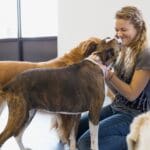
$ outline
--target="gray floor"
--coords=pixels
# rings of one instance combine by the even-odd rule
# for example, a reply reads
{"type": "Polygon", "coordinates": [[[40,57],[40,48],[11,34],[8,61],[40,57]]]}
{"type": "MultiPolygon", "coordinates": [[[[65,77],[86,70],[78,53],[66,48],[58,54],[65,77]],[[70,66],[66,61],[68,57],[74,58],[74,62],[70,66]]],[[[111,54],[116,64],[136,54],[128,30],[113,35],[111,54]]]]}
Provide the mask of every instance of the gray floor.
{"type": "MultiPolygon", "coordinates": [[[[55,130],[50,130],[51,124],[51,117],[49,114],[43,113],[39,112],[41,113],[37,113],[33,120],[27,129],[23,137],[23,142],[25,146],[32,149],[33,150],[64,150],[63,145],[60,144],[56,133],[55,130]]],[[[2,150],[19,150],[19,149],[14,138],[11,138],[5,142],[2,148],[2,150]]],[[[0,132],[2,131],[6,124],[8,115],[8,108],[6,107],[0,116],[0,132]]],[[[105,104],[106,106],[109,102],[109,100],[105,100],[104,106],[105,104]]]]}

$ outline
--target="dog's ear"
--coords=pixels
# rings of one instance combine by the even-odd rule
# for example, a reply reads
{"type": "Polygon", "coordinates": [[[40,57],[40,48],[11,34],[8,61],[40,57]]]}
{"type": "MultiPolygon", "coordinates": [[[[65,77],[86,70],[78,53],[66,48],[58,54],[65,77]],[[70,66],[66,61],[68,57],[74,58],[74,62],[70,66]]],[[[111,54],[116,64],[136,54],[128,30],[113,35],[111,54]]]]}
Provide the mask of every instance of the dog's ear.
{"type": "Polygon", "coordinates": [[[98,44],[94,42],[91,42],[88,46],[86,50],[84,55],[86,56],[84,57],[87,57],[93,53],[95,50],[96,52],[97,46],[98,44]]]}
{"type": "Polygon", "coordinates": [[[127,141],[128,150],[135,150],[136,145],[136,141],[133,140],[130,136],[131,135],[127,135],[126,141],[127,141]]]}

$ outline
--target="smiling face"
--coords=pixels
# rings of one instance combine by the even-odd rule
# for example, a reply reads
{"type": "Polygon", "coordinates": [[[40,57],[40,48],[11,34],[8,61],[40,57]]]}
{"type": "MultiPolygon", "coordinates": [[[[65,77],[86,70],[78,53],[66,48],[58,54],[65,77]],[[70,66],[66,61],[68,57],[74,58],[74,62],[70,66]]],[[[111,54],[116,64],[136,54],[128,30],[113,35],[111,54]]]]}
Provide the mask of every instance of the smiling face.
{"type": "Polygon", "coordinates": [[[129,45],[135,38],[137,34],[137,31],[132,23],[131,24],[129,20],[120,19],[116,19],[115,25],[116,35],[118,37],[122,39],[122,44],[125,46],[129,46],[129,45]]]}

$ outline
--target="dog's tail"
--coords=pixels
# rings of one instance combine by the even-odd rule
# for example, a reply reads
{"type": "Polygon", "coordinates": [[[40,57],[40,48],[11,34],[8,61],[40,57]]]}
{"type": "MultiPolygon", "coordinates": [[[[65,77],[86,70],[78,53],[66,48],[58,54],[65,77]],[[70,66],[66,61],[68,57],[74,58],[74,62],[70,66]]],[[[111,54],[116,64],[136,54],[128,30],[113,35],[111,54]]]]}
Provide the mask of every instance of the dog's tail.
{"type": "Polygon", "coordinates": [[[18,84],[18,82],[16,82],[16,78],[13,79],[9,81],[1,87],[1,91],[5,93],[12,93],[17,90],[18,84]]]}
{"type": "Polygon", "coordinates": [[[2,87],[1,91],[4,93],[9,92],[13,91],[12,90],[8,85],[4,85],[6,86],[2,87]]]}
{"type": "Polygon", "coordinates": [[[5,84],[4,86],[0,86],[0,95],[3,99],[7,99],[7,98],[13,91],[13,90],[9,84],[5,84]]]}
{"type": "Polygon", "coordinates": [[[3,97],[4,97],[5,93],[4,95],[5,91],[4,93],[2,86],[0,84],[0,96],[3,97]]]}

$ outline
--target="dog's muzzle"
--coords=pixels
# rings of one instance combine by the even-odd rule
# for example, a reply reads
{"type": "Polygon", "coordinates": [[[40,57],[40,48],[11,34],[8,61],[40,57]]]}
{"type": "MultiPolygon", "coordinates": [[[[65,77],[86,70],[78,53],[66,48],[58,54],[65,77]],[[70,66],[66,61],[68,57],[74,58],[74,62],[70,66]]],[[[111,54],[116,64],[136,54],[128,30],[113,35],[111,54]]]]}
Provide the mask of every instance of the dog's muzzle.
{"type": "Polygon", "coordinates": [[[107,43],[112,40],[114,39],[118,42],[117,43],[121,45],[122,43],[122,39],[119,37],[115,36],[114,38],[109,37],[105,38],[105,42],[107,43]]]}
{"type": "Polygon", "coordinates": [[[116,36],[114,38],[118,43],[119,44],[121,45],[122,43],[122,39],[120,37],[116,36]]]}

